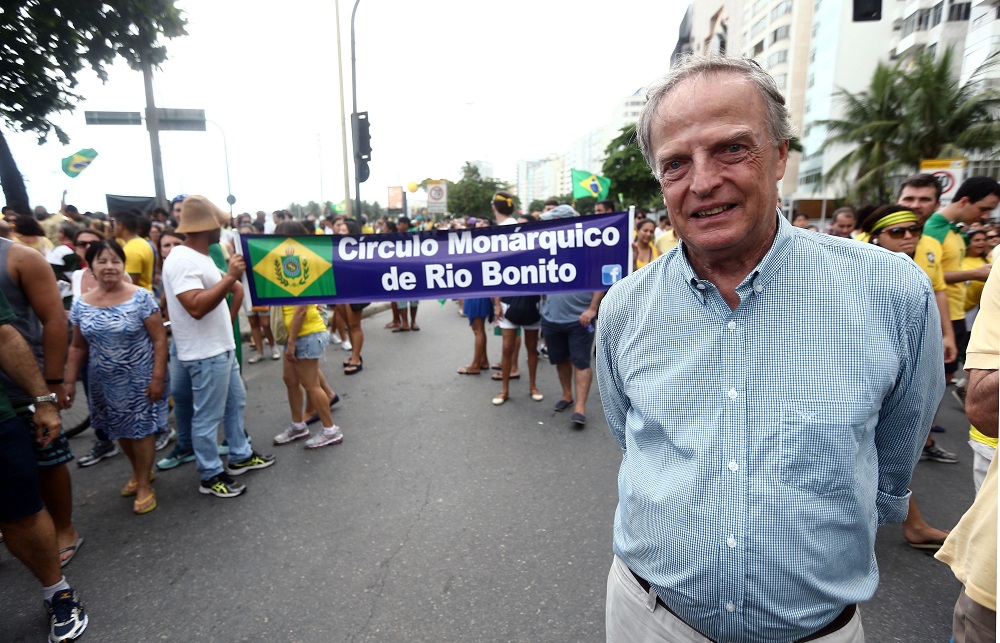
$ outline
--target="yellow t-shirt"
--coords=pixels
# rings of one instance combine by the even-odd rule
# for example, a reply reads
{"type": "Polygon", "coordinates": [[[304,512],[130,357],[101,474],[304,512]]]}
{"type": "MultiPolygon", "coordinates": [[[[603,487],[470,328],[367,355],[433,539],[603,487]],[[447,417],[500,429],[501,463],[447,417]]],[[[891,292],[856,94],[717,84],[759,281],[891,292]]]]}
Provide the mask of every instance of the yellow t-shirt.
{"type": "Polygon", "coordinates": [[[648,262],[641,261],[637,257],[635,260],[635,264],[637,270],[647,265],[660,256],[660,253],[655,246],[651,244],[650,247],[650,258],[648,262]]]}
{"type": "Polygon", "coordinates": [[[956,577],[965,587],[966,594],[979,604],[996,612],[998,495],[997,470],[1000,458],[993,458],[983,483],[971,506],[952,530],[941,549],[934,555],[937,559],[949,565],[956,577]]]}
{"type": "Polygon", "coordinates": [[[124,244],[123,249],[126,257],[125,266],[125,272],[131,275],[136,274],[140,275],[135,285],[151,290],[154,265],[154,253],[148,241],[140,237],[135,237],[124,244]]]}
{"type": "MultiPolygon", "coordinates": [[[[942,252],[941,245],[937,240],[922,234],[916,245],[913,260],[927,274],[931,281],[934,293],[947,290],[947,285],[944,279],[941,261],[942,252]]],[[[949,308],[954,319],[954,312],[951,308],[952,304],[949,299],[949,308]]],[[[964,316],[964,308],[962,308],[960,318],[964,316]]]]}
{"type": "Polygon", "coordinates": [[[658,255],[666,254],[667,253],[679,244],[679,240],[674,230],[671,229],[666,231],[657,238],[654,243],[658,255]]]}
{"type": "MultiPolygon", "coordinates": [[[[943,251],[940,262],[943,272],[954,272],[961,271],[966,248],[964,240],[961,235],[953,230],[948,230],[946,235],[941,245],[943,251]]],[[[965,309],[966,285],[964,281],[947,285],[949,305],[952,321],[964,319],[965,309]]]]}
{"type": "MultiPolygon", "coordinates": [[[[973,280],[966,282],[965,313],[969,312],[979,304],[983,290],[984,282],[973,280]]],[[[966,256],[962,261],[961,268],[963,271],[977,269],[989,262],[985,258],[979,257],[966,256]]]]}
{"type": "MultiPolygon", "coordinates": [[[[319,313],[316,305],[306,305],[307,311],[301,327],[298,333],[298,337],[303,337],[314,333],[327,331],[326,325],[319,313]]],[[[296,306],[283,306],[282,311],[286,327],[290,333],[292,321],[296,306]]]]}

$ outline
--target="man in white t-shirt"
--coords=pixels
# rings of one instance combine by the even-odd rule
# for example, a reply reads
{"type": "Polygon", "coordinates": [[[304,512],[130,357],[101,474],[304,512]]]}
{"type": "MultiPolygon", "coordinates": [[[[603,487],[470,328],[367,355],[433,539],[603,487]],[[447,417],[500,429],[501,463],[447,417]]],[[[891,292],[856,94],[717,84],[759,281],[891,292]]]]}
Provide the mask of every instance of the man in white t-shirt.
{"type": "Polygon", "coordinates": [[[171,389],[179,432],[190,431],[201,482],[199,492],[225,498],[239,496],[246,488],[232,477],[253,469],[267,468],[274,463],[274,456],[260,454],[252,450],[244,430],[244,412],[246,396],[236,359],[231,313],[226,304],[227,293],[234,292],[233,306],[238,307],[243,297],[239,281],[246,267],[242,255],[231,256],[227,273],[221,274],[208,254],[209,245],[219,242],[222,224],[228,217],[205,197],[193,195],[183,200],[178,231],[188,235],[184,244],[173,249],[164,264],[162,278],[181,375],[171,379],[171,389]],[[216,430],[222,422],[229,447],[228,465],[224,468],[218,454],[216,430]]]}

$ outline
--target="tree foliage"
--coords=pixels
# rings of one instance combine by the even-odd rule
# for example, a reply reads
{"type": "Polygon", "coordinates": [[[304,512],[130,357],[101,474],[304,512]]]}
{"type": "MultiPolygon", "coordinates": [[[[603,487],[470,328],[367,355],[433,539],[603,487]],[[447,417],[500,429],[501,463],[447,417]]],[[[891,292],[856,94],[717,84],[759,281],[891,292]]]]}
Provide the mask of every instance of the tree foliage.
{"type": "MultiPolygon", "coordinates": [[[[0,120],[12,129],[36,134],[41,145],[53,130],[63,145],[69,140],[65,132],[50,120],[55,114],[72,110],[83,97],[75,92],[79,74],[88,64],[103,82],[107,80],[106,66],[117,57],[123,57],[133,69],[139,69],[144,62],[156,66],[166,59],[166,49],[160,42],[160,36],[171,38],[185,34],[185,21],[174,0],[119,0],[115,2],[100,0],[22,0],[6,3],[0,10],[0,120]]],[[[22,178],[5,142],[0,139],[0,177],[8,203],[28,205],[22,178]]]]}
{"type": "Polygon", "coordinates": [[[847,144],[853,149],[831,167],[825,178],[827,183],[846,182],[849,201],[885,203],[892,200],[895,179],[917,171],[923,159],[984,153],[993,154],[1000,144],[1000,124],[997,120],[997,108],[1000,104],[1000,93],[978,88],[979,76],[999,62],[995,54],[962,85],[952,74],[954,51],[949,47],[938,57],[923,51],[912,58],[892,64],[879,63],[867,88],[856,95],[841,89],[835,95],[844,105],[844,117],[815,123],[827,127],[827,137],[822,149],[838,144],[847,144]]]}
{"type": "MultiPolygon", "coordinates": [[[[494,194],[509,187],[506,183],[494,178],[485,179],[481,177],[478,168],[467,161],[462,169],[462,177],[459,181],[449,183],[447,192],[448,206],[448,211],[456,215],[492,218],[491,200],[494,194]]],[[[515,195],[515,213],[519,208],[519,203],[515,195]]]]}
{"type": "Polygon", "coordinates": [[[660,201],[660,186],[653,176],[637,144],[635,125],[630,125],[621,129],[619,134],[610,142],[606,149],[607,157],[602,168],[603,175],[611,179],[611,198],[617,197],[619,193],[623,195],[625,202],[619,206],[623,208],[633,204],[643,208],[657,207],[660,201]]]}

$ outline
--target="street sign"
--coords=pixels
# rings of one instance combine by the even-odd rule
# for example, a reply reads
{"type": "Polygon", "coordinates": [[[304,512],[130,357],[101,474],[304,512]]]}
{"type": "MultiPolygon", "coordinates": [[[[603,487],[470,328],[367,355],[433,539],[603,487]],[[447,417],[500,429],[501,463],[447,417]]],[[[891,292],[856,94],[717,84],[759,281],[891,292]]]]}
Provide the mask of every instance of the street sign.
{"type": "Polygon", "coordinates": [[[202,109],[183,109],[157,108],[157,114],[160,130],[206,131],[206,126],[205,111],[202,109]]]}
{"type": "Polygon", "coordinates": [[[940,201],[940,207],[950,204],[957,189],[966,178],[967,168],[967,158],[941,158],[939,159],[924,159],[920,165],[920,171],[934,176],[941,183],[942,191],[940,201]]]}
{"type": "Polygon", "coordinates": [[[435,184],[428,183],[427,191],[428,195],[428,200],[427,209],[429,214],[445,214],[447,210],[447,187],[446,182],[442,181],[435,184]]]}
{"type": "Polygon", "coordinates": [[[142,125],[141,112],[101,111],[85,111],[85,116],[86,124],[91,125],[142,125]]]}

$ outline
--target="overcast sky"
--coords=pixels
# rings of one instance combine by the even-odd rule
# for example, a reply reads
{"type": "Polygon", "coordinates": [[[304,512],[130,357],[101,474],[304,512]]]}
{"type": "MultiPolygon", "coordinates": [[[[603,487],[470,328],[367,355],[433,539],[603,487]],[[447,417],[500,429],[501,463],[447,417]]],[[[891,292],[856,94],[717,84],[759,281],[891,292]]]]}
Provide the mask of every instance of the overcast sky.
{"type": "MultiPolygon", "coordinates": [[[[430,178],[458,179],[465,160],[492,161],[497,178],[516,182],[516,162],[563,152],[572,140],[610,121],[614,105],[666,71],[686,2],[510,0],[477,3],[466,0],[361,0],[356,17],[358,110],[370,112],[373,154],[371,178],[360,186],[363,200],[387,203],[387,187],[430,178]]],[[[224,208],[227,193],[222,128],[227,141],[231,188],[237,200],[234,212],[279,209],[290,203],[344,199],[334,1],[190,0],[178,2],[188,21],[188,35],[167,42],[169,60],[153,74],[157,107],[205,109],[210,123],[206,132],[162,132],[160,137],[167,194],[202,193],[224,208]]],[[[56,210],[63,188],[80,210],[105,210],[104,194],[147,195],[154,194],[148,136],[143,126],[85,126],[84,110],[143,111],[145,101],[141,74],[120,63],[111,69],[109,83],[102,85],[89,70],[78,89],[86,98],[73,113],[55,119],[72,137],[64,147],[54,137],[39,147],[34,136],[5,131],[33,202],[56,210]],[[100,154],[89,168],[72,180],[61,172],[61,158],[88,146],[100,154]]],[[[353,168],[349,123],[351,110],[350,21],[353,2],[340,3],[349,165],[353,168]]]]}

